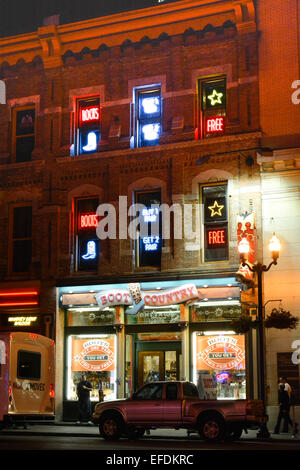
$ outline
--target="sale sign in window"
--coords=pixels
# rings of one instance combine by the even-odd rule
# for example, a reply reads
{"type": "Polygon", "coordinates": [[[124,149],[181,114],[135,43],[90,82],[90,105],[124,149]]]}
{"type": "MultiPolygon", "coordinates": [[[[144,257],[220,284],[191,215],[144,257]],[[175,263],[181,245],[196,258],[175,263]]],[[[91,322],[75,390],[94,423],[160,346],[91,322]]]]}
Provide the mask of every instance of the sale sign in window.
{"type": "Polygon", "coordinates": [[[223,116],[219,116],[215,117],[210,117],[206,119],[206,133],[209,134],[219,134],[224,132],[225,130],[225,117],[223,116]]]}
{"type": "Polygon", "coordinates": [[[206,229],[206,237],[207,247],[209,248],[213,248],[226,247],[227,245],[227,229],[225,228],[216,228],[212,229],[206,229]]]}

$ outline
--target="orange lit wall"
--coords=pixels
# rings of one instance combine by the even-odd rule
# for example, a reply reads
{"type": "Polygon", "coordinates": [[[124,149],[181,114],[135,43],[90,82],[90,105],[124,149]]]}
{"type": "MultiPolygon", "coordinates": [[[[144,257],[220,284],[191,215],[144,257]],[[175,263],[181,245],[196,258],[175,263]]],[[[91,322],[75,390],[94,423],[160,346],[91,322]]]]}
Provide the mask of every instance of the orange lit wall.
{"type": "Polygon", "coordinates": [[[286,0],[282,1],[264,0],[257,2],[258,29],[260,33],[259,42],[259,71],[260,93],[260,106],[261,128],[264,135],[263,142],[272,147],[296,146],[300,138],[300,105],[293,104],[291,97],[293,92],[292,83],[300,78],[300,49],[299,40],[300,4],[299,0],[286,0]],[[298,133],[298,138],[294,137],[298,133]]]}

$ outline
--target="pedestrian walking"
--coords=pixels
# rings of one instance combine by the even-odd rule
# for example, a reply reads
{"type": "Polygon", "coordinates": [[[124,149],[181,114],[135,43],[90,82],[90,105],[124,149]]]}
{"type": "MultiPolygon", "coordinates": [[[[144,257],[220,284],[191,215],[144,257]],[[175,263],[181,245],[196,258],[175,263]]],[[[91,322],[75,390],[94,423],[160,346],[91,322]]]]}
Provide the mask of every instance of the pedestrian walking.
{"type": "Polygon", "coordinates": [[[91,411],[90,393],[93,389],[91,382],[88,381],[86,375],[82,375],[81,381],[78,383],[77,388],[78,404],[79,414],[79,418],[76,424],[80,424],[82,421],[87,420],[89,424],[93,424],[91,421],[92,409],[91,411]]]}
{"type": "Polygon", "coordinates": [[[279,434],[280,432],[281,421],[283,420],[284,422],[283,428],[283,432],[288,432],[288,427],[289,423],[292,427],[293,425],[289,415],[290,406],[290,402],[288,393],[285,389],[284,383],[280,383],[279,388],[278,397],[279,407],[279,411],[276,425],[274,430],[274,434],[279,434]]]}

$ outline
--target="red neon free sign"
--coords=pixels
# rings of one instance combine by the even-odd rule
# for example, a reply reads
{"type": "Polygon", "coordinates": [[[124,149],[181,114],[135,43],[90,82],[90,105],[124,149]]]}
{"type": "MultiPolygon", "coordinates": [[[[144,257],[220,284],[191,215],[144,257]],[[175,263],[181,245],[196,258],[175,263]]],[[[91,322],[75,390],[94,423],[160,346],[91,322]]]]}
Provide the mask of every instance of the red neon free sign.
{"type": "Polygon", "coordinates": [[[86,124],[99,122],[100,118],[100,109],[99,105],[94,105],[92,106],[84,107],[80,108],[80,124],[86,124]]]}
{"type": "Polygon", "coordinates": [[[211,229],[207,230],[207,241],[208,247],[223,247],[227,245],[227,232],[225,228],[221,229],[211,229]]]}
{"type": "Polygon", "coordinates": [[[89,229],[92,228],[96,228],[98,224],[98,218],[97,214],[93,213],[81,213],[79,216],[79,230],[89,229]]]}
{"type": "Polygon", "coordinates": [[[208,118],[206,121],[206,133],[212,134],[216,133],[220,133],[224,132],[225,128],[225,120],[224,116],[220,116],[216,117],[208,118]]]}

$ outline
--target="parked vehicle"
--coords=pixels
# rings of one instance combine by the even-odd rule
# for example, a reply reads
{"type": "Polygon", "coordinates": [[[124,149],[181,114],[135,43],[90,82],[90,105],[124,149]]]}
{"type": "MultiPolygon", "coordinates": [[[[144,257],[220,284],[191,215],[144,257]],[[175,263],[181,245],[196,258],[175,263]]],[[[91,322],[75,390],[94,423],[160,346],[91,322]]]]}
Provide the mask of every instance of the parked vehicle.
{"type": "Polygon", "coordinates": [[[32,420],[39,421],[47,419],[54,419],[54,397],[55,393],[54,386],[55,374],[54,376],[55,360],[54,356],[55,352],[54,341],[48,338],[37,334],[18,332],[11,333],[0,333],[0,424],[7,425],[17,421],[25,424],[32,420]]]}
{"type": "Polygon", "coordinates": [[[196,385],[189,382],[155,382],[146,384],[133,394],[131,398],[96,404],[93,416],[93,422],[99,425],[100,436],[108,440],[118,440],[122,435],[133,438],[142,436],[147,429],[166,428],[185,429],[198,432],[203,440],[214,441],[223,439],[232,440],[237,440],[245,429],[257,427],[262,423],[267,422],[263,402],[258,400],[200,400],[196,385]]]}

